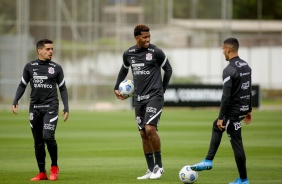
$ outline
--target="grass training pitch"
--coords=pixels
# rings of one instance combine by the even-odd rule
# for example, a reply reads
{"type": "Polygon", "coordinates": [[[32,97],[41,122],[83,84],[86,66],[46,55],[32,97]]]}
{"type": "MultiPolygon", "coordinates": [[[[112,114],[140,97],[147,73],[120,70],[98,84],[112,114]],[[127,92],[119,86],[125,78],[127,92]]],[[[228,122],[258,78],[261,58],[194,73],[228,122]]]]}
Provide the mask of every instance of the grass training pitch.
{"type": "MultiPolygon", "coordinates": [[[[70,116],[67,122],[63,122],[60,116],[56,134],[59,151],[59,165],[60,171],[59,178],[55,183],[60,184],[139,184],[144,183],[181,184],[178,175],[179,170],[185,165],[191,165],[200,161],[206,156],[210,140],[212,124],[218,114],[218,110],[210,109],[190,109],[182,108],[178,109],[164,108],[159,127],[159,134],[162,142],[162,155],[165,172],[160,180],[137,180],[136,177],[144,174],[147,168],[142,149],[141,140],[134,117],[134,111],[89,112],[79,111],[70,112],[70,116]]],[[[253,110],[253,122],[247,127],[244,123],[242,132],[247,161],[248,177],[251,184],[281,184],[282,158],[282,111],[265,111],[253,110]]],[[[34,154],[33,140],[29,124],[29,116],[27,111],[21,111],[16,115],[8,111],[0,111],[0,183],[6,184],[33,183],[29,180],[37,174],[38,170],[34,154]]],[[[214,161],[212,170],[199,172],[198,184],[226,184],[236,179],[238,174],[231,146],[225,132],[222,142],[214,161]]],[[[50,160],[48,152],[46,152],[46,168],[49,178],[50,160]]],[[[39,183],[51,183],[48,179],[39,183]]]]}

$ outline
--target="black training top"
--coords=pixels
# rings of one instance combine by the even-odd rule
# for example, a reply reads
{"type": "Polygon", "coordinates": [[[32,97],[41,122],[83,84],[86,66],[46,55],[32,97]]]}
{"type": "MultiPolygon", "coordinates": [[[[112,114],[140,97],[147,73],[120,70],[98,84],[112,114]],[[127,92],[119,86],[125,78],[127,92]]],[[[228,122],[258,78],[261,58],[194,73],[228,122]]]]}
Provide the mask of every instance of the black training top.
{"type": "Polygon", "coordinates": [[[49,60],[44,61],[37,59],[26,64],[23,71],[23,75],[17,90],[13,103],[13,105],[17,105],[19,100],[23,95],[27,85],[30,81],[31,90],[30,99],[31,97],[30,104],[33,105],[37,105],[38,107],[42,106],[53,105],[59,105],[58,98],[57,89],[56,85],[58,85],[61,95],[62,100],[64,105],[64,112],[69,112],[68,101],[68,96],[67,89],[65,84],[64,75],[62,67],[58,64],[52,61],[47,61],[49,60]]]}
{"type": "Polygon", "coordinates": [[[233,118],[238,119],[236,118],[243,119],[247,113],[252,111],[251,101],[252,97],[252,91],[251,84],[252,86],[251,76],[252,72],[250,67],[249,67],[248,63],[241,59],[238,56],[230,59],[229,64],[223,71],[223,93],[221,101],[221,106],[219,115],[218,119],[223,119],[223,117],[233,118]]]}
{"type": "Polygon", "coordinates": [[[168,60],[163,51],[151,43],[148,48],[139,48],[135,45],[126,50],[123,55],[123,64],[120,70],[114,90],[117,90],[119,85],[125,78],[128,73],[129,67],[131,67],[135,89],[134,90],[134,104],[139,105],[144,104],[151,100],[164,100],[164,93],[168,85],[170,78],[172,74],[172,69],[170,64],[168,60]],[[164,71],[163,80],[161,73],[161,67],[164,71]]]}

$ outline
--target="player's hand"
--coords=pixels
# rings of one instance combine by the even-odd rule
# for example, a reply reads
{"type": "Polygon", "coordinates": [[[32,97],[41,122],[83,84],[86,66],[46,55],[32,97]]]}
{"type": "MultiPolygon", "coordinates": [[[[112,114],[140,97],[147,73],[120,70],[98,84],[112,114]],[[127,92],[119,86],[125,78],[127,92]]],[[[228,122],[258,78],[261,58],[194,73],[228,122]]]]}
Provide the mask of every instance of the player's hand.
{"type": "Polygon", "coordinates": [[[63,115],[64,122],[68,119],[69,115],[69,112],[63,112],[62,116],[63,115]]]}
{"type": "Polygon", "coordinates": [[[16,105],[12,105],[12,112],[15,114],[17,114],[18,109],[18,105],[14,106],[16,105]]]}
{"type": "Polygon", "coordinates": [[[223,120],[218,119],[217,124],[218,128],[221,130],[225,129],[225,126],[221,125],[223,124],[223,120]]]}
{"type": "Polygon", "coordinates": [[[122,96],[118,90],[114,90],[114,92],[117,98],[123,100],[125,100],[127,97],[122,96]]]}
{"type": "Polygon", "coordinates": [[[249,112],[244,119],[244,123],[247,125],[251,123],[252,119],[252,117],[251,112],[249,112]]]}

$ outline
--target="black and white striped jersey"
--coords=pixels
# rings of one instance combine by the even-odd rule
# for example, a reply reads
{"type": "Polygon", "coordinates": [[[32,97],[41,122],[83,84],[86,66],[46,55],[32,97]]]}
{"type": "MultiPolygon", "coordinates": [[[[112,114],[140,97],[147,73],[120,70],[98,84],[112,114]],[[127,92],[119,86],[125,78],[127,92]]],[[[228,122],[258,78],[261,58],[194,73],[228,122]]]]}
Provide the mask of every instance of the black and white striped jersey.
{"type": "Polygon", "coordinates": [[[65,84],[64,75],[62,67],[58,64],[52,61],[44,61],[37,59],[26,64],[24,68],[22,78],[18,87],[16,95],[13,104],[14,105],[18,104],[18,101],[24,93],[26,87],[29,82],[31,87],[30,100],[30,105],[37,105],[38,107],[42,106],[55,105],[59,105],[58,98],[57,89],[57,85],[58,85],[64,105],[64,112],[68,112],[68,96],[67,89],[65,84]]]}
{"type": "Polygon", "coordinates": [[[247,62],[241,59],[240,60],[239,56],[230,59],[229,64],[223,71],[223,92],[221,102],[221,107],[219,115],[219,119],[223,119],[223,117],[243,119],[247,113],[252,111],[251,101],[252,97],[252,81],[251,74],[252,76],[252,71],[247,62]]]}
{"type": "Polygon", "coordinates": [[[123,64],[119,73],[116,85],[115,84],[115,89],[118,89],[118,86],[121,81],[124,80],[130,67],[132,71],[135,90],[134,93],[134,104],[142,104],[146,103],[151,100],[164,100],[164,93],[168,85],[170,78],[172,74],[172,68],[167,57],[165,55],[163,51],[151,43],[148,48],[139,48],[135,45],[126,50],[123,55],[123,64]],[[161,73],[162,68],[164,72],[163,79],[161,73]]]}

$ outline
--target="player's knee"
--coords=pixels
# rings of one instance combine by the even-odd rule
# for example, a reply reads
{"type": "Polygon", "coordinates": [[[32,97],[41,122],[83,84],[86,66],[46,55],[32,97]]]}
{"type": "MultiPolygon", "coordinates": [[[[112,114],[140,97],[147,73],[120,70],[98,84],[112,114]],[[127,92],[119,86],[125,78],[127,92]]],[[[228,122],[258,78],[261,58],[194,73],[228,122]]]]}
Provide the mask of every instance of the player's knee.
{"type": "Polygon", "coordinates": [[[149,139],[145,131],[146,130],[140,130],[140,135],[143,140],[145,140],[149,139]]]}
{"type": "Polygon", "coordinates": [[[145,129],[146,133],[147,136],[150,137],[151,137],[156,134],[156,128],[154,126],[150,125],[146,125],[145,129]]]}

